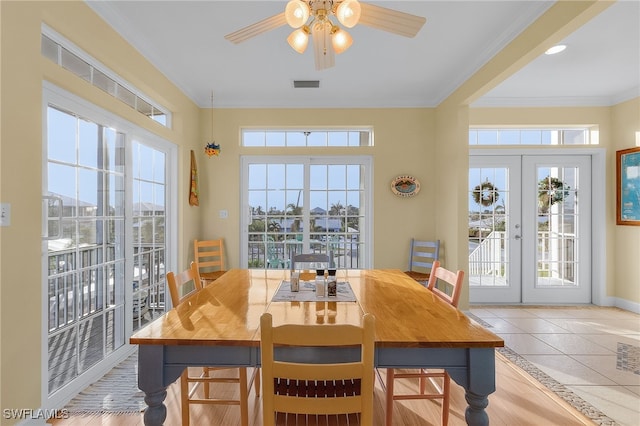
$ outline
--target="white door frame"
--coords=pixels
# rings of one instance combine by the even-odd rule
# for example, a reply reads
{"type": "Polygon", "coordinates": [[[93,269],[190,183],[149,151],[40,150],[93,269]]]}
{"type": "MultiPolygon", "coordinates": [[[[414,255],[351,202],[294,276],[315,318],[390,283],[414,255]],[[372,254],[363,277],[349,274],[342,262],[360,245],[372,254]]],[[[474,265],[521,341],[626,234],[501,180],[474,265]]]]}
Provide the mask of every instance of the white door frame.
{"type": "MultiPolygon", "coordinates": [[[[592,281],[591,296],[592,304],[603,306],[615,306],[615,298],[606,295],[606,244],[607,236],[606,207],[611,198],[610,193],[606,198],[606,202],[597,202],[597,197],[592,197],[591,210],[591,221],[592,225],[591,234],[591,277],[592,281]]],[[[606,173],[606,148],[578,147],[573,147],[527,148],[518,147],[512,148],[475,148],[469,150],[469,156],[498,156],[521,155],[591,155],[592,194],[607,194],[606,173]]],[[[471,303],[475,302],[471,299],[471,303]]]]}
{"type": "MultiPolygon", "coordinates": [[[[132,139],[166,153],[166,192],[165,208],[166,220],[165,227],[166,235],[165,270],[175,270],[178,248],[178,230],[176,224],[178,220],[178,178],[178,146],[84,99],[48,82],[43,82],[43,98],[41,116],[43,125],[42,134],[43,147],[42,170],[47,170],[48,155],[46,146],[47,142],[47,111],[50,103],[100,123],[105,126],[112,126],[125,134],[127,138],[126,145],[127,155],[130,155],[130,148],[132,139]]],[[[135,350],[135,345],[129,344],[128,337],[131,333],[132,314],[130,308],[124,315],[125,329],[124,344],[109,354],[100,362],[92,366],[72,381],[50,395],[48,389],[48,315],[42,315],[41,324],[41,394],[42,408],[58,408],[64,405],[74,396],[101,377],[135,350]]],[[[47,242],[43,239],[41,266],[43,283],[42,284],[41,307],[42,312],[49,312],[49,300],[47,290],[48,271],[47,252],[47,242]]],[[[124,225],[128,231],[132,228],[131,215],[131,200],[127,197],[125,204],[127,211],[124,225]]],[[[131,194],[131,164],[128,160],[125,173],[126,194],[131,194]]],[[[127,266],[132,264],[131,242],[125,238],[126,261],[127,266]]],[[[132,282],[132,268],[126,267],[125,283],[132,282]]],[[[125,285],[125,297],[131,309],[131,289],[125,285]]],[[[43,206],[43,230],[46,229],[46,212],[43,206]]],[[[42,179],[43,188],[47,187],[47,177],[45,172],[42,179]]]]}

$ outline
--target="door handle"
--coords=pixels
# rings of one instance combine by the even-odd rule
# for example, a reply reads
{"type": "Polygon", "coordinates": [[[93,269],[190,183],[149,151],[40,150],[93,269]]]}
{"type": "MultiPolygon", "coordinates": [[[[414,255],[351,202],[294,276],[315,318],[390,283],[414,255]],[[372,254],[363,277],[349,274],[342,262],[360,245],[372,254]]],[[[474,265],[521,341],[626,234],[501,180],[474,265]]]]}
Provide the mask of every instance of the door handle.
{"type": "Polygon", "coordinates": [[[521,235],[516,235],[515,234],[514,239],[519,240],[522,238],[521,235]]]}

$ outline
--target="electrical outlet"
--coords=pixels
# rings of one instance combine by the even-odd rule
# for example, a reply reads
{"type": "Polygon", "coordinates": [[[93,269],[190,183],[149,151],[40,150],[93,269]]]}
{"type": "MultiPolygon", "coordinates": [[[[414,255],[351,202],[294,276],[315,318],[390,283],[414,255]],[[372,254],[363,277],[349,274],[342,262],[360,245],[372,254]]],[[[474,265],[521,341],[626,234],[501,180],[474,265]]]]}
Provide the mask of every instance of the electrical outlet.
{"type": "Polygon", "coordinates": [[[0,226],[10,226],[11,218],[11,205],[8,203],[0,203],[0,226]]]}
{"type": "Polygon", "coordinates": [[[219,218],[223,219],[227,219],[228,217],[228,211],[226,210],[219,210],[219,218]]]}

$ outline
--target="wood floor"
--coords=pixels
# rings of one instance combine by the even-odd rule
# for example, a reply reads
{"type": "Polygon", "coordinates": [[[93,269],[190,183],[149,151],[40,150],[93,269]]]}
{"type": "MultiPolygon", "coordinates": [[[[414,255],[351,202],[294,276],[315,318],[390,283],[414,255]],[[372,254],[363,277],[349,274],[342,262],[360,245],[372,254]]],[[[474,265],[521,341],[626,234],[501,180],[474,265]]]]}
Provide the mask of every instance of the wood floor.
{"type": "MultiPolygon", "coordinates": [[[[487,410],[491,425],[518,426],[561,425],[565,426],[580,425],[594,425],[594,423],[545,388],[501,355],[496,354],[496,392],[490,395],[487,410]]],[[[421,400],[419,401],[395,401],[394,406],[394,425],[401,426],[440,425],[440,402],[421,400]]],[[[192,425],[234,426],[239,424],[239,412],[237,407],[195,406],[190,409],[192,425]]],[[[55,426],[143,426],[143,416],[139,415],[129,415],[76,416],[69,419],[52,421],[55,426]]],[[[465,425],[464,412],[466,405],[463,388],[452,382],[449,426],[465,425]]],[[[166,402],[168,414],[165,424],[171,426],[180,424],[179,386],[175,382],[168,390],[166,402]]],[[[384,426],[384,392],[377,382],[374,400],[374,417],[376,426],[384,426]]],[[[250,397],[250,426],[258,426],[262,424],[260,398],[250,397]]],[[[312,421],[298,423],[308,425],[331,425],[358,424],[344,419],[308,419],[312,421]]],[[[290,418],[278,423],[287,425],[296,424],[290,418]]],[[[411,382],[405,386],[415,386],[411,382]]]]}

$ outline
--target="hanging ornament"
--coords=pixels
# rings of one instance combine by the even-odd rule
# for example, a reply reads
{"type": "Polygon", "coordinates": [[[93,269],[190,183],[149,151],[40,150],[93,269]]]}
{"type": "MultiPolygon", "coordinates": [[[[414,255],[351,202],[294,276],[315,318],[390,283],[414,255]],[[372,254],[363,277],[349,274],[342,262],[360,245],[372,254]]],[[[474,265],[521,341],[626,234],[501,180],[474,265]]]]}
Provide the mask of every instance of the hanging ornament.
{"type": "Polygon", "coordinates": [[[215,143],[216,142],[210,142],[212,143],[207,143],[205,147],[205,152],[209,157],[214,156],[219,156],[221,149],[220,150],[220,145],[215,143]]]}
{"type": "Polygon", "coordinates": [[[213,135],[213,90],[211,93],[211,142],[206,143],[204,150],[206,154],[210,157],[215,156],[219,156],[221,149],[220,144],[216,144],[213,135]]]}

